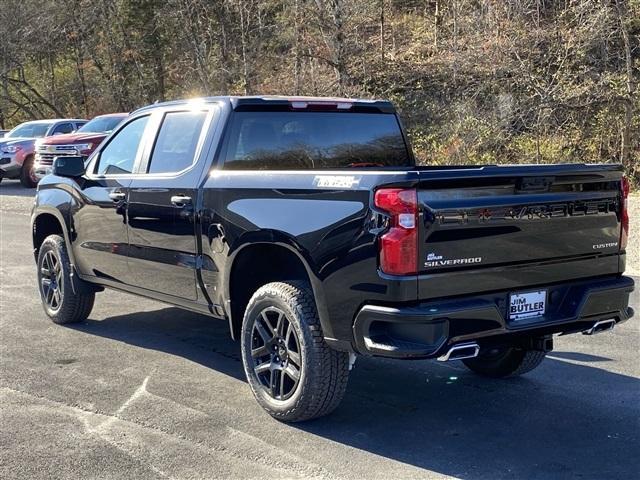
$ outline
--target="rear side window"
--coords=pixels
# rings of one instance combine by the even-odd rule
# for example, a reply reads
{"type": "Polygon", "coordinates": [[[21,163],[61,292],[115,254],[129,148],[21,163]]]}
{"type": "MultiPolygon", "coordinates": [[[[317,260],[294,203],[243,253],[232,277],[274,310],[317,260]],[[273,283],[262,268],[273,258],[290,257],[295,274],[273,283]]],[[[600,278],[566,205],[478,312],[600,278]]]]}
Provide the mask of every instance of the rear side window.
{"type": "Polygon", "coordinates": [[[189,167],[193,164],[196,150],[207,113],[203,111],[186,111],[184,112],[170,112],[166,114],[163,120],[151,155],[148,173],[172,173],[179,172],[189,167]]]}
{"type": "Polygon", "coordinates": [[[377,166],[410,166],[408,151],[395,114],[324,112],[263,112],[234,112],[226,147],[225,169],[289,170],[377,166]]]}

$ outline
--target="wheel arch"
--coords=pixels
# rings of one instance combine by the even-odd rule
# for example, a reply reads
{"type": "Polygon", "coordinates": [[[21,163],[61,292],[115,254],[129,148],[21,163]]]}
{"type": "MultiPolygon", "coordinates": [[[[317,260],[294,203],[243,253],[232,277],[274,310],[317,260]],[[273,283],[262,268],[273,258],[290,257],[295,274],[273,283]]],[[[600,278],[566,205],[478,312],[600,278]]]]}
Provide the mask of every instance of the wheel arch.
{"type": "Polygon", "coordinates": [[[320,321],[325,335],[331,331],[327,312],[324,306],[324,292],[321,281],[318,277],[312,263],[302,248],[291,239],[281,237],[277,239],[273,237],[269,240],[255,240],[247,241],[234,250],[228,261],[229,268],[225,269],[224,288],[225,310],[228,318],[231,335],[233,339],[238,339],[246,306],[253,293],[261,286],[270,282],[292,280],[302,280],[308,282],[312,289],[320,321]]]}
{"type": "Polygon", "coordinates": [[[48,206],[41,205],[37,207],[32,216],[31,226],[33,247],[33,253],[37,262],[39,249],[46,237],[53,234],[58,234],[62,235],[66,243],[69,247],[67,250],[72,264],[75,264],[72,249],[69,241],[68,226],[66,221],[61,211],[55,208],[48,206]]]}
{"type": "Polygon", "coordinates": [[[21,156],[21,161],[18,162],[22,169],[22,167],[27,161],[27,160],[31,159],[35,161],[35,152],[30,152],[21,156]]]}
{"type": "Polygon", "coordinates": [[[40,204],[35,207],[32,215],[31,226],[34,257],[37,265],[39,250],[44,241],[49,235],[58,234],[62,236],[67,247],[66,251],[71,264],[71,282],[72,288],[75,293],[85,293],[102,291],[103,287],[89,283],[90,282],[81,279],[78,274],[72,245],[70,237],[70,228],[62,212],[58,209],[50,205],[44,205],[40,204]]]}

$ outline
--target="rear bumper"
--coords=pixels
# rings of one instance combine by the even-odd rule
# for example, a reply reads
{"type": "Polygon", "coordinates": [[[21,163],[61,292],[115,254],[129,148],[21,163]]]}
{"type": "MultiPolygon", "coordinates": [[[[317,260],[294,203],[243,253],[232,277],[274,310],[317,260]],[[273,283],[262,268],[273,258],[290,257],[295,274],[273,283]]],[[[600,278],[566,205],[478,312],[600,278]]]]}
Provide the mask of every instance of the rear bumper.
{"type": "Polygon", "coordinates": [[[619,276],[584,281],[534,287],[528,290],[547,289],[547,311],[543,317],[514,321],[508,320],[507,310],[509,294],[515,292],[508,291],[423,303],[414,306],[400,307],[365,305],[357,314],[353,328],[356,347],[359,353],[397,358],[431,358],[440,356],[453,345],[473,341],[481,346],[510,342],[520,338],[541,337],[552,334],[566,334],[589,330],[599,320],[613,319],[618,323],[628,320],[634,314],[633,309],[628,306],[629,294],[634,290],[634,282],[630,277],[619,276]]]}

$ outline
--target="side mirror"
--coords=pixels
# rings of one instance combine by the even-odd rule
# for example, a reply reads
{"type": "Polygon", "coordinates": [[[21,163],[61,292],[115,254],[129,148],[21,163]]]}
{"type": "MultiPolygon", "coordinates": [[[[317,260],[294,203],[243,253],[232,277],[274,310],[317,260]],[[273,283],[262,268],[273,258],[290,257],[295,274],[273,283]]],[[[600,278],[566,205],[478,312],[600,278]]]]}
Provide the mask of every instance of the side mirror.
{"type": "Polygon", "coordinates": [[[82,176],[85,172],[85,161],[83,157],[79,156],[60,156],[54,158],[52,172],[55,175],[65,177],[76,178],[82,176]]]}

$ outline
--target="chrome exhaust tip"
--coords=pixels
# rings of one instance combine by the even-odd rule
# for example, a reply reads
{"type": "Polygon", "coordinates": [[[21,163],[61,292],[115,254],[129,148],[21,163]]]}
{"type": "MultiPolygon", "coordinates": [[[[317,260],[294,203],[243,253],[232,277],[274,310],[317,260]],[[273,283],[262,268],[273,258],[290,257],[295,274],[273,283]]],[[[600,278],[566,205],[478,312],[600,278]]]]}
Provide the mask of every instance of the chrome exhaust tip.
{"type": "Polygon", "coordinates": [[[602,320],[597,322],[589,329],[582,332],[585,335],[592,335],[609,331],[615,327],[616,323],[615,319],[608,319],[606,320],[602,320]]]}
{"type": "Polygon", "coordinates": [[[472,343],[468,343],[455,345],[450,348],[445,354],[437,358],[437,361],[443,362],[453,360],[459,360],[477,357],[479,353],[480,349],[479,345],[474,342],[472,343]]]}

